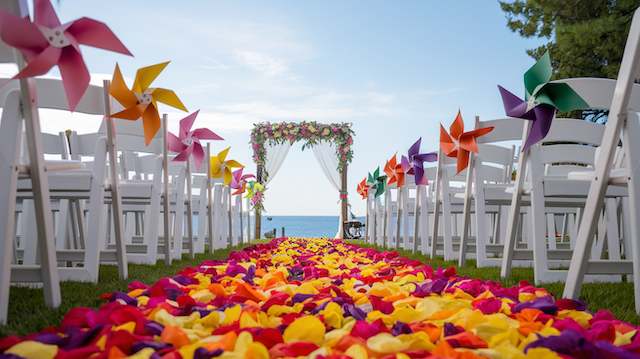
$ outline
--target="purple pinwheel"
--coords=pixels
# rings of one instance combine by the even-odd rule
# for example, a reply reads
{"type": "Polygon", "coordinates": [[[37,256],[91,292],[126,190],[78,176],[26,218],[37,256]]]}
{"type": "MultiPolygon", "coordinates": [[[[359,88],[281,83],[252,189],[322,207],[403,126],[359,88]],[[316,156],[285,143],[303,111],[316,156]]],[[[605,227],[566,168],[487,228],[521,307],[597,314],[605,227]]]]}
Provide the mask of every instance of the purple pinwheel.
{"type": "Polygon", "coordinates": [[[437,153],[433,152],[427,153],[419,153],[420,151],[421,137],[409,148],[407,156],[401,156],[401,164],[403,171],[407,174],[414,175],[415,185],[426,185],[428,181],[424,174],[424,162],[433,162],[437,161],[437,153]]]}
{"type": "Polygon", "coordinates": [[[532,121],[531,129],[524,145],[523,150],[545,138],[551,127],[552,121],[557,110],[564,112],[588,108],[588,104],[566,83],[558,82],[550,82],[552,74],[551,60],[547,51],[524,75],[524,80],[526,92],[525,101],[502,87],[498,86],[507,116],[519,118],[532,121]]]}
{"type": "Polygon", "coordinates": [[[223,140],[223,138],[206,128],[199,128],[192,131],[191,128],[199,112],[199,110],[180,120],[180,128],[178,136],[175,135],[169,132],[167,140],[168,149],[179,154],[174,159],[174,161],[187,161],[193,153],[193,156],[196,168],[200,168],[205,154],[200,140],[223,140]]]}

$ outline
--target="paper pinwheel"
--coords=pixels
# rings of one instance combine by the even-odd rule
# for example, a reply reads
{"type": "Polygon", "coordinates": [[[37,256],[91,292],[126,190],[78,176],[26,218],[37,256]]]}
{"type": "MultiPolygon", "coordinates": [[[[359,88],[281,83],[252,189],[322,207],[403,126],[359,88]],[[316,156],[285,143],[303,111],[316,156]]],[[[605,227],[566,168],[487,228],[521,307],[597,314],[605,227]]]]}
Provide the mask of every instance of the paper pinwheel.
{"type": "Polygon", "coordinates": [[[361,195],[362,199],[367,199],[368,195],[369,187],[367,183],[367,179],[366,177],[358,184],[357,189],[357,193],[361,195]]]}
{"type": "Polygon", "coordinates": [[[126,84],[118,65],[116,64],[110,89],[110,94],[125,108],[123,111],[113,114],[112,117],[130,120],[137,120],[142,118],[145,138],[145,144],[149,144],[159,129],[161,125],[160,117],[158,112],[157,101],[184,111],[188,110],[177,96],[174,91],[163,88],[150,88],[151,84],[169,63],[167,62],[157,64],[141,68],[137,70],[133,86],[130,90],[126,84]]]}
{"type": "Polygon", "coordinates": [[[229,185],[232,180],[232,168],[241,168],[245,166],[234,160],[225,160],[231,147],[228,147],[214,156],[211,156],[210,161],[211,174],[212,178],[222,178],[224,185],[229,185]]]}
{"type": "Polygon", "coordinates": [[[402,156],[401,161],[402,170],[407,174],[414,175],[414,180],[416,185],[426,185],[428,181],[424,174],[424,162],[433,162],[437,161],[437,153],[433,152],[427,153],[419,153],[420,151],[421,138],[419,138],[408,150],[407,156],[402,156]]]}
{"type": "Polygon", "coordinates": [[[223,138],[206,128],[200,128],[193,130],[191,130],[193,124],[199,112],[199,110],[180,120],[180,127],[178,137],[169,131],[167,141],[168,149],[179,154],[174,159],[174,161],[187,161],[192,154],[193,156],[196,168],[200,168],[202,162],[205,155],[204,150],[200,141],[203,140],[223,140],[223,138]]]}
{"type": "Polygon", "coordinates": [[[525,101],[502,87],[498,86],[507,116],[533,121],[531,129],[524,145],[523,150],[545,138],[549,131],[556,111],[567,112],[590,107],[567,83],[555,83],[549,82],[552,75],[552,68],[549,54],[547,51],[524,75],[525,91],[525,101]]]}
{"type": "Polygon", "coordinates": [[[247,184],[247,189],[245,197],[249,199],[252,206],[257,209],[264,210],[262,203],[264,196],[264,192],[266,189],[263,184],[256,181],[248,181],[247,184]]]}
{"type": "Polygon", "coordinates": [[[401,164],[397,163],[396,155],[394,154],[386,163],[383,169],[388,178],[387,184],[390,185],[396,183],[397,187],[402,187],[405,183],[405,172],[401,164]]]}
{"type": "Polygon", "coordinates": [[[85,17],[63,24],[62,25],[49,0],[34,0],[34,22],[30,21],[29,17],[22,18],[7,12],[0,10],[0,37],[6,44],[19,50],[26,58],[26,66],[13,77],[18,79],[37,76],[46,74],[50,69],[57,65],[59,69],[70,111],[74,110],[88,87],[90,80],[90,74],[83,59],[80,49],[80,44],[133,56],[105,23],[85,17]]]}
{"type": "Polygon", "coordinates": [[[464,132],[464,123],[460,111],[458,113],[454,121],[450,127],[450,133],[447,132],[441,124],[440,127],[440,145],[443,152],[449,157],[457,158],[457,173],[459,173],[468,167],[470,152],[478,153],[478,149],[476,139],[492,131],[494,127],[489,127],[481,128],[466,132],[464,132]]]}
{"type": "Polygon", "coordinates": [[[243,174],[243,168],[240,168],[232,173],[232,177],[230,185],[231,188],[237,190],[231,194],[234,195],[238,195],[244,193],[246,188],[248,178],[255,178],[254,174],[243,174]]]}
{"type": "Polygon", "coordinates": [[[372,173],[368,173],[367,183],[371,189],[375,191],[375,197],[377,198],[385,192],[387,177],[386,175],[381,175],[379,167],[372,173]]]}

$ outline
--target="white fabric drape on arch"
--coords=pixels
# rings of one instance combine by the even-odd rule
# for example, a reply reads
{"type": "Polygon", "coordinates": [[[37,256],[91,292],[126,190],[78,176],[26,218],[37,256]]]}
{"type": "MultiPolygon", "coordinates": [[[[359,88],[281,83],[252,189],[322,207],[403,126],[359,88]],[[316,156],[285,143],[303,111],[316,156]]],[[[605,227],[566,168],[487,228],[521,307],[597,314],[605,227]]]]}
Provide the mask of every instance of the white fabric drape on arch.
{"type": "Polygon", "coordinates": [[[265,182],[265,186],[273,179],[281,167],[291,147],[291,143],[287,141],[280,144],[269,145],[265,145],[266,150],[265,161],[265,169],[268,175],[267,181],[265,182]]]}
{"type": "MultiPolygon", "coordinates": [[[[338,160],[336,154],[336,148],[334,142],[320,142],[311,147],[313,152],[325,175],[334,188],[340,193],[341,189],[341,174],[338,170],[338,160]]],[[[338,231],[335,236],[335,238],[343,238],[343,224],[345,220],[342,216],[341,201],[338,201],[339,214],[339,220],[338,231]]],[[[337,199],[341,199],[339,195],[337,199]]]]}

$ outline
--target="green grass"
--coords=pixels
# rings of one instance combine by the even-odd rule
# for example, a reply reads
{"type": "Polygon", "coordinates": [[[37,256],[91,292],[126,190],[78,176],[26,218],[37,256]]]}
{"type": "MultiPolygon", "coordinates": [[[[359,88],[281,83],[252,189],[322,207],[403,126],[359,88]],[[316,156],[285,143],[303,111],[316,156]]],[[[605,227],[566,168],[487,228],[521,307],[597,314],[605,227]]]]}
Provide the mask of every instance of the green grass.
{"type": "MultiPolygon", "coordinates": [[[[57,325],[68,310],[76,306],[97,307],[104,302],[100,298],[101,294],[126,289],[129,282],[137,280],[147,283],[152,283],[163,277],[175,274],[183,268],[196,265],[206,259],[225,259],[231,250],[219,250],[212,254],[200,254],[194,259],[185,259],[173,262],[172,266],[166,266],[160,260],[155,266],[130,264],[129,269],[129,280],[118,280],[117,268],[113,266],[101,266],[98,284],[66,282],[61,283],[63,304],[57,309],[49,309],[44,304],[42,290],[22,287],[12,287],[10,294],[9,321],[6,326],[0,326],[0,338],[12,334],[23,335],[38,331],[48,326],[57,325]]],[[[607,309],[612,311],[619,319],[636,324],[640,323],[640,319],[634,311],[633,288],[632,283],[604,283],[600,284],[584,284],[581,298],[588,303],[590,310],[607,309]]],[[[512,286],[522,279],[533,283],[533,271],[527,268],[514,268],[512,277],[507,280],[500,280],[499,268],[475,268],[474,260],[469,260],[465,266],[458,269],[458,273],[463,276],[497,281],[506,286],[512,286]]],[[[438,259],[432,260],[422,255],[400,250],[401,255],[427,263],[434,267],[445,267],[456,266],[455,262],[449,262],[438,259]]],[[[562,295],[563,283],[541,285],[557,297],[562,295]]],[[[352,242],[365,247],[371,247],[360,242],[352,242]]]]}
{"type": "Polygon", "coordinates": [[[163,277],[172,275],[189,266],[194,266],[208,259],[227,259],[230,249],[218,250],[213,254],[198,254],[195,259],[184,259],[177,261],[173,261],[172,265],[166,266],[163,261],[158,261],[156,265],[143,265],[129,264],[129,280],[119,280],[116,266],[101,266],[98,284],[89,283],[61,282],[62,302],[60,308],[52,309],[45,307],[42,289],[38,289],[22,287],[11,287],[10,294],[9,316],[7,325],[0,327],[0,337],[14,334],[21,335],[36,332],[46,327],[59,324],[65,313],[74,307],[80,306],[87,307],[97,307],[105,302],[99,298],[101,294],[116,291],[126,291],[128,283],[137,280],[148,284],[153,283],[163,277]]]}
{"type": "MultiPolygon", "coordinates": [[[[600,309],[609,309],[618,319],[640,325],[640,317],[635,313],[634,302],[633,284],[626,282],[620,283],[587,283],[583,285],[581,297],[588,305],[588,309],[594,312],[600,309]]],[[[410,251],[398,250],[401,255],[413,259],[426,263],[435,268],[456,266],[458,274],[462,276],[495,281],[499,282],[504,286],[513,286],[523,279],[533,284],[533,270],[529,268],[512,268],[512,277],[503,281],[500,277],[500,268],[475,268],[475,260],[467,260],[466,265],[462,267],[457,267],[457,262],[438,259],[432,259],[420,254],[415,254],[410,251]]],[[[545,288],[556,297],[560,299],[565,283],[551,283],[538,286],[545,288]]],[[[373,246],[356,241],[349,242],[365,247],[378,248],[373,246]]]]}

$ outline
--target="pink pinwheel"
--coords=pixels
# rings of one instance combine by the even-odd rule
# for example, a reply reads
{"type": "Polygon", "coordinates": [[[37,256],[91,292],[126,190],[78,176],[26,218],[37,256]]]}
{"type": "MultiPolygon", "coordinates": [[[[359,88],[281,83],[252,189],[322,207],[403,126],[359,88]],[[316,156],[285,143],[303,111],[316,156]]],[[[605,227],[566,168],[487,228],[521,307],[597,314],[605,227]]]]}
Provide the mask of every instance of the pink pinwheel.
{"type": "Polygon", "coordinates": [[[405,173],[414,175],[415,185],[425,185],[428,183],[427,179],[424,175],[424,169],[423,162],[433,162],[437,161],[437,153],[433,152],[427,153],[419,153],[420,151],[421,137],[409,148],[407,156],[401,156],[401,164],[402,168],[405,173]]]}
{"type": "Polygon", "coordinates": [[[200,140],[223,140],[223,138],[206,128],[199,128],[192,131],[191,128],[199,112],[199,110],[180,120],[180,128],[178,136],[168,132],[168,149],[179,154],[174,159],[174,161],[187,161],[189,157],[193,154],[193,156],[196,168],[200,168],[205,154],[200,140]]]}
{"type": "Polygon", "coordinates": [[[246,189],[247,180],[251,178],[255,178],[254,174],[243,174],[243,168],[240,168],[232,173],[232,179],[230,185],[231,188],[237,190],[232,193],[232,195],[238,195],[244,193],[246,189]]]}
{"type": "Polygon", "coordinates": [[[59,20],[49,0],[34,0],[34,22],[30,21],[28,17],[22,18],[7,12],[0,10],[0,38],[7,44],[21,51],[27,61],[26,65],[14,78],[27,78],[46,74],[51,68],[57,65],[61,75],[70,110],[74,110],[88,87],[90,80],[90,75],[81,54],[80,45],[85,45],[133,56],[129,51],[110,29],[107,25],[101,22],[85,17],[63,24],[59,20]]]}

